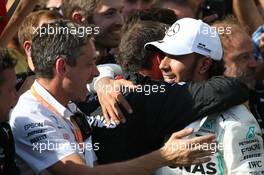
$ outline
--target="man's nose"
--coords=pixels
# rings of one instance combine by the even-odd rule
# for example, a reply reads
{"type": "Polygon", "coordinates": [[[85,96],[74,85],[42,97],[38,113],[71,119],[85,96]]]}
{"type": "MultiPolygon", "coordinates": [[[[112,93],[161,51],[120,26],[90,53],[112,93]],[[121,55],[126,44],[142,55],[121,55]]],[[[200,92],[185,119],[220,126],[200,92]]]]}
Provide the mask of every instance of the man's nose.
{"type": "Polygon", "coordinates": [[[166,57],[162,59],[160,63],[159,68],[162,70],[167,70],[169,67],[169,59],[166,57]]]}

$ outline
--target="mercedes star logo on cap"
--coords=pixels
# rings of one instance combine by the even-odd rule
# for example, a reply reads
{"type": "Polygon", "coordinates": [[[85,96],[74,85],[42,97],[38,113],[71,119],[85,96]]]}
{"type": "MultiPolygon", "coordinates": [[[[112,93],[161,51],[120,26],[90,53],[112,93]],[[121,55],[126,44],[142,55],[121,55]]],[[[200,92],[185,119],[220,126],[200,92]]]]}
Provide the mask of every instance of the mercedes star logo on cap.
{"type": "Polygon", "coordinates": [[[172,25],[166,33],[167,36],[172,36],[179,32],[180,28],[180,26],[177,22],[176,24],[172,25]]]}

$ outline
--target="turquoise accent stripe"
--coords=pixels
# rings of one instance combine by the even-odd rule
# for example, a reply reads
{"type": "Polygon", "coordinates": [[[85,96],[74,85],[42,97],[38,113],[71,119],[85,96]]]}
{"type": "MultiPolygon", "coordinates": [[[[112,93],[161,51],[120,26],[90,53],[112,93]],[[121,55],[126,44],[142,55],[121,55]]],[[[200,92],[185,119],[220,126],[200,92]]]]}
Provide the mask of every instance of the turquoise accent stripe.
{"type": "MultiPolygon", "coordinates": [[[[223,152],[218,151],[217,155],[218,167],[218,175],[224,175],[224,167],[223,162],[224,164],[224,159],[222,153],[223,152]]],[[[218,140],[218,144],[223,142],[224,133],[224,129],[223,132],[219,133],[217,140],[218,140]]]]}
{"type": "Polygon", "coordinates": [[[218,166],[218,171],[219,171],[218,175],[224,175],[223,163],[224,161],[223,157],[220,155],[217,156],[218,166]]]}

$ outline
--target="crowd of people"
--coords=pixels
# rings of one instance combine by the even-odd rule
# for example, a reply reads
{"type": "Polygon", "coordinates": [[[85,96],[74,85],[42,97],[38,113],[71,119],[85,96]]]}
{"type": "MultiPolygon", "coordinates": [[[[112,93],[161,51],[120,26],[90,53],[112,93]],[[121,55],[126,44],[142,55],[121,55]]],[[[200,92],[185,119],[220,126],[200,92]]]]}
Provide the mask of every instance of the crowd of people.
{"type": "Polygon", "coordinates": [[[260,0],[104,0],[0,0],[0,175],[26,175],[45,174],[71,175],[75,174],[108,175],[170,175],[193,174],[247,175],[264,175],[264,45],[264,1],[260,0]]]}

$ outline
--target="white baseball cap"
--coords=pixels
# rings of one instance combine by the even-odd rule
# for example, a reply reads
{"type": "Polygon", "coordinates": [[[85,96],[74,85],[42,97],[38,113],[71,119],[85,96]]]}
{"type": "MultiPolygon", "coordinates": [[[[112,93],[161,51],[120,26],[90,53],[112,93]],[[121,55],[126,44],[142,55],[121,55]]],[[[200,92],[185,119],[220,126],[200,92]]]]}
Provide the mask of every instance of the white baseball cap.
{"type": "Polygon", "coordinates": [[[170,27],[165,36],[163,40],[151,42],[145,44],[145,49],[150,50],[160,50],[167,54],[176,56],[181,55],[185,55],[193,53],[197,53],[205,56],[217,61],[221,60],[223,55],[223,51],[220,38],[216,30],[205,23],[203,21],[190,18],[184,18],[177,21],[170,27]]]}

